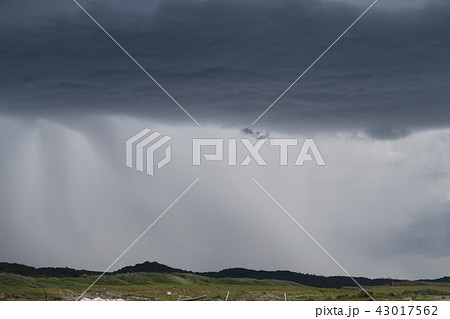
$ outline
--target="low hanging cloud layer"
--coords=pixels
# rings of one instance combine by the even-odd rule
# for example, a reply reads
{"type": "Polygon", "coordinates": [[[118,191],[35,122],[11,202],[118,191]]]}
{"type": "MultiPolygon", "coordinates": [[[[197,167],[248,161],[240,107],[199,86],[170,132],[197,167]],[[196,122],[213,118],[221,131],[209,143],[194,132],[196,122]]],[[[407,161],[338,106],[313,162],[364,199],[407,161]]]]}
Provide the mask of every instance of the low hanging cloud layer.
{"type": "MultiPolygon", "coordinates": [[[[201,123],[215,123],[222,125],[248,126],[346,29],[371,2],[294,0],[277,2],[267,1],[129,1],[125,4],[117,1],[83,1],[79,2],[177,99],[201,123]]],[[[450,97],[448,52],[450,48],[448,40],[450,5],[447,1],[431,0],[396,6],[389,1],[381,1],[298,83],[257,123],[262,129],[281,128],[288,130],[362,130],[376,139],[401,138],[416,129],[446,127],[450,115],[447,103],[450,97]]],[[[0,53],[3,74],[0,94],[1,112],[11,114],[57,116],[61,114],[123,114],[172,121],[190,122],[189,118],[71,1],[39,1],[3,1],[0,6],[3,16],[0,39],[4,45],[0,53]]]]}
{"type": "MultiPolygon", "coordinates": [[[[37,266],[63,266],[104,270],[197,177],[201,179],[113,269],[152,259],[175,267],[203,271],[234,267],[262,269],[284,269],[326,275],[342,274],[339,269],[250,179],[255,178],[353,274],[373,277],[428,278],[449,275],[450,147],[449,64],[450,4],[445,0],[380,1],[310,71],[254,126],[250,125],[373,1],[346,0],[226,1],[143,1],[79,1],[202,125],[197,126],[71,1],[48,0],[0,2],[0,148],[0,261],[19,262],[37,266]],[[327,165],[323,167],[312,165],[279,167],[276,149],[265,153],[269,166],[228,167],[226,163],[208,162],[198,168],[191,165],[192,137],[248,139],[279,138],[313,137],[327,165]],[[173,136],[173,161],[151,178],[125,166],[124,141],[146,127],[173,136]]],[[[238,153],[239,164],[246,154],[238,153]]],[[[292,146],[293,155],[300,150],[292,146]]]]}

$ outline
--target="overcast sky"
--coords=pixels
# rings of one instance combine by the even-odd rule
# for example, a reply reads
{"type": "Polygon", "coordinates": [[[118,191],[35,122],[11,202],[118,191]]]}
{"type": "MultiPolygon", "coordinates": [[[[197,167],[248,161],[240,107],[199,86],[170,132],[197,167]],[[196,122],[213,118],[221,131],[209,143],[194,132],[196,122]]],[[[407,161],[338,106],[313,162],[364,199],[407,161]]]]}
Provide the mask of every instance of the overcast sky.
{"type": "MultiPolygon", "coordinates": [[[[104,270],[199,176],[200,180],[113,268],[153,260],[175,267],[203,271],[234,267],[261,269],[285,269],[313,274],[342,275],[341,271],[250,178],[258,180],[351,274],[372,277],[431,278],[449,275],[450,247],[450,54],[450,2],[442,0],[381,0],[296,84],[252,127],[254,120],[373,2],[364,0],[204,1],[79,1],[201,125],[197,125],[166,95],[72,1],[41,0],[31,1],[1,1],[0,7],[0,261],[17,262],[37,266],[60,266],[104,270]],[[269,133],[271,137],[314,138],[327,165],[321,168],[311,162],[301,167],[279,167],[277,149],[264,150],[269,166],[228,167],[225,163],[207,163],[199,167],[192,167],[192,138],[255,138],[242,132],[244,128],[269,133]],[[125,141],[145,127],[172,136],[173,161],[152,177],[125,167],[125,141]]],[[[295,156],[301,148],[291,148],[295,156]]],[[[246,153],[238,153],[241,162],[246,153]]]]}

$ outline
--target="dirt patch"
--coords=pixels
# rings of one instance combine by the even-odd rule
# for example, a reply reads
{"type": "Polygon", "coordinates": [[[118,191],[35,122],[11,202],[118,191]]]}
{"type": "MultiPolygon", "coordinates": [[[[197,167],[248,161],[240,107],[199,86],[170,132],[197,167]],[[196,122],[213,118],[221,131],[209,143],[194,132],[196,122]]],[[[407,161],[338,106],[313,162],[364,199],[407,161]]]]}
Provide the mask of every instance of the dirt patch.
{"type": "Polygon", "coordinates": [[[12,293],[0,293],[0,300],[5,301],[30,300],[32,299],[28,297],[28,296],[20,294],[12,293]]]}

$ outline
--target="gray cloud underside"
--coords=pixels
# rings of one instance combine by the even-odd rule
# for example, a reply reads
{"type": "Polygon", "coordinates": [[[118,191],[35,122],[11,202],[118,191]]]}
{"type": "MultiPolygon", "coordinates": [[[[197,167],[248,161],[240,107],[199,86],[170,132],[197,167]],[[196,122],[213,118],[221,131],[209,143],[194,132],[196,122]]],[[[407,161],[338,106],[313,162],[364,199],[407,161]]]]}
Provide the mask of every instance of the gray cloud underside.
{"type": "Polygon", "coordinates": [[[416,220],[406,223],[405,227],[389,238],[390,242],[395,242],[397,245],[386,245],[391,253],[407,255],[423,254],[431,258],[438,258],[444,255],[448,256],[450,253],[450,249],[448,245],[450,242],[450,235],[448,231],[450,227],[450,218],[448,204],[443,211],[435,215],[437,216],[423,216],[420,220],[416,220]]]}
{"type": "MultiPolygon", "coordinates": [[[[213,122],[222,125],[248,126],[359,15],[363,7],[344,2],[298,0],[277,2],[261,1],[169,1],[148,3],[140,1],[127,3],[126,7],[117,2],[81,2],[91,13],[201,123],[213,122]]],[[[415,129],[448,126],[450,115],[448,101],[450,97],[449,25],[450,5],[447,1],[429,1],[422,6],[394,9],[380,1],[324,58],[265,115],[258,124],[262,129],[281,128],[287,129],[314,128],[318,130],[363,130],[376,139],[393,139],[405,136],[415,129]]],[[[68,114],[112,113],[154,118],[166,121],[190,121],[132,61],[71,1],[7,1],[1,3],[2,21],[0,59],[0,109],[3,114],[53,116],[68,114]]]]}

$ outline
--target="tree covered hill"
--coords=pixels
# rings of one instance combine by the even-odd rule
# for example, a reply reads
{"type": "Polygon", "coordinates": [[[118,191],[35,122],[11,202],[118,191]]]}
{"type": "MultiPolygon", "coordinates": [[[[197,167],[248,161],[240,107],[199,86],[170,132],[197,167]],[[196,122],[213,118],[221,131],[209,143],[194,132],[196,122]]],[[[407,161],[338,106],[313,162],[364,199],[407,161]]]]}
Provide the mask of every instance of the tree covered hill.
{"type": "MultiPolygon", "coordinates": [[[[284,270],[271,271],[259,270],[254,270],[242,268],[232,268],[214,272],[193,272],[175,268],[155,262],[147,262],[149,261],[131,266],[127,266],[109,274],[146,273],[158,273],[169,274],[173,273],[184,274],[193,274],[216,279],[223,278],[244,278],[264,280],[275,280],[288,281],[307,286],[322,288],[338,288],[356,286],[356,284],[351,278],[344,276],[324,276],[300,273],[284,270]]],[[[2,262],[0,265],[0,273],[10,273],[33,277],[56,277],[58,278],[79,277],[83,275],[99,275],[103,272],[96,271],[81,270],[59,267],[53,267],[37,268],[15,263],[8,263],[2,262]]],[[[373,286],[404,282],[404,280],[383,278],[379,279],[373,279],[362,277],[355,278],[361,285],[368,286],[373,286]]],[[[420,280],[422,281],[438,283],[450,283],[450,277],[442,277],[444,278],[429,280],[420,280]]]]}

